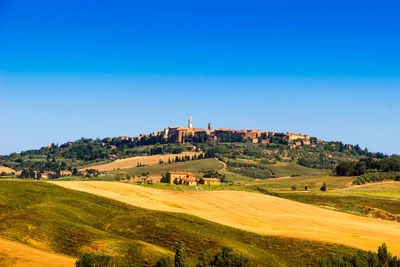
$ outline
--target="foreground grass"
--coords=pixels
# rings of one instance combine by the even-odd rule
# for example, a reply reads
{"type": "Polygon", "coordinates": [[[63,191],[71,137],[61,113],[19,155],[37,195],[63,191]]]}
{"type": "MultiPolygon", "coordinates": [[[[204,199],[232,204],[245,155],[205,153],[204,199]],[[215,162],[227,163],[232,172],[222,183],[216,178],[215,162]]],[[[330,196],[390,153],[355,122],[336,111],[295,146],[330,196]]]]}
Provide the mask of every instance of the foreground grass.
{"type": "Polygon", "coordinates": [[[296,266],[317,265],[318,259],[332,255],[343,255],[356,252],[354,248],[290,238],[263,236],[227,227],[188,215],[146,210],[82,192],[65,189],[51,184],[40,182],[16,181],[5,181],[0,181],[0,236],[24,243],[45,250],[77,257],[84,252],[94,252],[110,255],[139,266],[148,266],[154,264],[156,260],[166,255],[171,255],[178,241],[184,241],[188,252],[189,262],[193,263],[195,258],[204,250],[214,254],[223,246],[231,246],[237,252],[247,256],[257,266],[296,266]]]}

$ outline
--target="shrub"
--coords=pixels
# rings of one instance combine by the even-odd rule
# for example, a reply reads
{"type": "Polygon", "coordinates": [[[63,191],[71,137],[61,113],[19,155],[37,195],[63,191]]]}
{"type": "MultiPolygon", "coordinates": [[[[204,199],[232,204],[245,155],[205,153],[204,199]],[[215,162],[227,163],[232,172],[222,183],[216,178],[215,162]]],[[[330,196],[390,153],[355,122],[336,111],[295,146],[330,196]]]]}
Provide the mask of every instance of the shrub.
{"type": "Polygon", "coordinates": [[[211,266],[220,267],[230,266],[231,267],[246,267],[251,266],[249,259],[243,256],[234,253],[232,248],[228,247],[223,247],[218,254],[216,254],[211,265],[211,266]]]}
{"type": "Polygon", "coordinates": [[[400,172],[375,172],[373,173],[368,173],[357,177],[353,182],[353,184],[359,185],[372,182],[379,182],[385,180],[392,180],[399,181],[400,179],[400,172]]]}
{"type": "Polygon", "coordinates": [[[133,267],[133,265],[129,265],[122,262],[110,256],[92,253],[84,253],[75,263],[76,267],[133,267]]]}
{"type": "Polygon", "coordinates": [[[157,261],[155,265],[153,266],[156,267],[170,267],[171,265],[171,258],[167,257],[165,257],[157,261]]]}
{"type": "Polygon", "coordinates": [[[322,191],[327,191],[327,187],[325,182],[324,182],[320,189],[322,191]]]}

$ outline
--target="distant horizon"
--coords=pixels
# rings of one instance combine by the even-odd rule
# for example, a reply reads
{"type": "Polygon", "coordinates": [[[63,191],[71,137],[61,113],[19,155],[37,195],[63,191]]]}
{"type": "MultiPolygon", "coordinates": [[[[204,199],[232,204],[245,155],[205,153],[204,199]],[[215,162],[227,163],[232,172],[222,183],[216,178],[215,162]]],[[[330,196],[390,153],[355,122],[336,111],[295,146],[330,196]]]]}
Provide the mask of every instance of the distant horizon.
{"type": "MultiPolygon", "coordinates": [[[[53,144],[58,145],[58,146],[69,142],[75,142],[83,138],[86,139],[92,139],[94,140],[99,139],[112,138],[116,138],[124,136],[131,137],[135,137],[140,135],[143,134],[147,135],[152,133],[172,127],[188,127],[188,125],[171,125],[161,129],[156,129],[147,133],[142,132],[136,135],[119,135],[119,136],[87,137],[83,136],[79,138],[72,140],[68,140],[60,142],[54,142],[35,148],[25,149],[20,151],[16,151],[6,154],[0,154],[1,156],[8,155],[14,153],[20,153],[24,151],[32,150],[36,150],[53,144]]],[[[213,124],[212,130],[220,129],[243,130],[258,130],[271,132],[282,133],[310,134],[306,132],[303,133],[301,132],[285,131],[272,131],[268,129],[251,128],[247,129],[240,129],[221,127],[214,127],[214,125],[213,124]]],[[[359,144],[346,143],[341,141],[342,140],[326,140],[318,136],[309,135],[311,139],[311,137],[313,137],[321,139],[326,142],[341,142],[344,144],[354,145],[359,145],[363,149],[367,148],[365,147],[367,146],[363,147],[359,144]]],[[[397,155],[396,153],[388,154],[381,151],[370,151],[368,152],[376,153],[380,152],[385,154],[389,156],[392,155],[397,155]]],[[[207,127],[198,126],[194,125],[193,128],[197,128],[206,129],[207,127]]],[[[212,124],[212,122],[208,122],[210,123],[212,124]]]]}
{"type": "Polygon", "coordinates": [[[173,124],[185,126],[188,115],[192,114],[194,125],[206,125],[210,121],[216,126],[223,128],[264,129],[279,132],[307,133],[325,140],[340,141],[387,154],[400,154],[400,144],[395,140],[400,130],[400,36],[398,32],[400,21],[398,14],[400,3],[391,0],[378,3],[361,1],[303,2],[252,1],[247,3],[227,1],[204,1],[197,3],[182,1],[169,2],[157,1],[153,2],[123,1],[111,4],[107,1],[48,1],[4,0],[0,4],[0,155],[40,148],[51,143],[60,143],[81,138],[111,137],[126,135],[132,136],[153,131],[173,124]]]}

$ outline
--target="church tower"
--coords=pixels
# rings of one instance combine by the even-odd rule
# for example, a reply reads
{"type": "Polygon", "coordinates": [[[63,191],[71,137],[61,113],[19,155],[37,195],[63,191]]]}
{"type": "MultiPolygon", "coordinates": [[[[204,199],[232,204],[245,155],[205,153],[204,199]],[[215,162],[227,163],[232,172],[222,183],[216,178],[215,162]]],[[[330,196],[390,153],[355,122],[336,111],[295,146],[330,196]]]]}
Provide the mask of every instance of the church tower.
{"type": "Polygon", "coordinates": [[[192,120],[191,116],[189,116],[188,125],[189,128],[192,128],[192,120]]]}
{"type": "Polygon", "coordinates": [[[208,129],[211,133],[212,129],[212,124],[210,122],[208,125],[208,129]]]}

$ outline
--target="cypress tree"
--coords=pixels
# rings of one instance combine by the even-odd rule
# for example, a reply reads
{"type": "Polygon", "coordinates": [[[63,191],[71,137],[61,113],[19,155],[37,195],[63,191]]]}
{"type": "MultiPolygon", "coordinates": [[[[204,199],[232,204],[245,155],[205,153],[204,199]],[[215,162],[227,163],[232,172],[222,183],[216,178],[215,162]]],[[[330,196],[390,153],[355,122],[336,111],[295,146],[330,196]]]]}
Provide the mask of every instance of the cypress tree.
{"type": "Polygon", "coordinates": [[[176,250],[175,259],[175,267],[186,267],[187,265],[187,256],[184,243],[182,242],[180,242],[176,250]]]}

